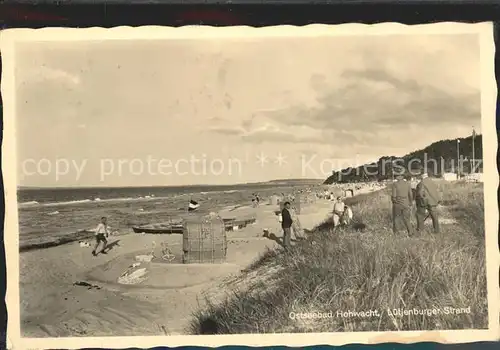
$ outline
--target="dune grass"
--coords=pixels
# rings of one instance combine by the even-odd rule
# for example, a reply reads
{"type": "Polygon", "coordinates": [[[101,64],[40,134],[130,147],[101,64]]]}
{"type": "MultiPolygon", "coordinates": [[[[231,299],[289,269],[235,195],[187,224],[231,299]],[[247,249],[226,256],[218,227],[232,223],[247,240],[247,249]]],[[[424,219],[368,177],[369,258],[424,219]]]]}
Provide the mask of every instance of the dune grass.
{"type": "Polygon", "coordinates": [[[279,250],[267,252],[244,272],[263,273],[273,265],[283,268],[264,283],[253,288],[234,292],[221,301],[215,302],[208,300],[204,308],[194,315],[190,331],[194,334],[217,333],[221,334],[307,332],[418,330],[487,328],[487,297],[484,228],[483,184],[442,184],[443,204],[442,215],[456,220],[457,224],[443,225],[441,234],[435,236],[430,231],[409,239],[404,233],[393,235],[391,228],[390,201],[388,189],[348,199],[357,218],[368,226],[363,233],[343,231],[333,234],[328,223],[320,224],[307,240],[298,244],[287,254],[279,250]],[[443,309],[447,306],[457,308],[471,307],[470,314],[422,316],[405,316],[389,315],[388,309],[443,309]],[[362,311],[378,310],[380,317],[336,317],[337,311],[362,311]],[[332,312],[334,316],[321,318],[291,318],[290,313],[332,312]]]}

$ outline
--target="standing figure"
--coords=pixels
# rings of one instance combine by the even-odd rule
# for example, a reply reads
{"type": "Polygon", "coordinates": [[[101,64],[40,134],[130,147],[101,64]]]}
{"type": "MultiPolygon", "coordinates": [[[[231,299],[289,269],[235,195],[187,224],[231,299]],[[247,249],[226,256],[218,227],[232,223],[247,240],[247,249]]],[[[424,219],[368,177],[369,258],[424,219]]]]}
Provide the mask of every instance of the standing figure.
{"type": "Polygon", "coordinates": [[[299,217],[297,213],[297,211],[292,208],[291,208],[290,212],[291,214],[292,222],[291,231],[293,232],[296,241],[305,240],[304,231],[301,225],[299,217]]]}
{"type": "Polygon", "coordinates": [[[425,173],[423,173],[421,182],[417,185],[416,192],[416,203],[417,209],[416,213],[417,219],[417,231],[422,231],[424,227],[424,222],[426,218],[427,213],[431,217],[433,225],[434,233],[440,233],[439,220],[437,211],[437,207],[439,203],[439,192],[435,182],[425,173]]]}
{"type": "Polygon", "coordinates": [[[393,185],[392,190],[392,194],[391,198],[392,202],[393,226],[393,233],[397,235],[398,227],[397,221],[403,221],[405,227],[408,233],[408,235],[413,236],[413,229],[410,222],[411,214],[411,208],[413,201],[413,195],[410,183],[406,181],[402,175],[398,175],[393,185]]]}
{"type": "Polygon", "coordinates": [[[291,208],[291,204],[287,200],[284,204],[284,206],[281,214],[282,220],[282,228],[284,233],[283,238],[283,245],[286,250],[288,250],[291,246],[291,230],[293,223],[292,217],[290,212],[291,208]]]}
{"type": "Polygon", "coordinates": [[[344,224],[344,217],[346,212],[346,208],[347,208],[341,197],[339,195],[336,200],[333,207],[333,222],[334,230],[340,226],[344,224]]]}

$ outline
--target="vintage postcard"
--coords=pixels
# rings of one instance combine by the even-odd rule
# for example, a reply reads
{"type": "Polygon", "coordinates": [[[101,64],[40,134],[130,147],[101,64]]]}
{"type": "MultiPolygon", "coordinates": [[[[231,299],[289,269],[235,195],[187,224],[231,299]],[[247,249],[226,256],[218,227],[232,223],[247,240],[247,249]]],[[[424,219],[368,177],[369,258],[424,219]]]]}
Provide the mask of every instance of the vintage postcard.
{"type": "Polygon", "coordinates": [[[121,28],[8,30],[1,33],[2,79],[4,110],[3,170],[6,204],[5,235],[8,278],[8,339],[14,348],[116,348],[191,345],[292,345],[435,341],[448,343],[497,339],[498,335],[498,227],[495,112],[496,104],[493,28],[492,23],[468,24],[448,23],[413,26],[390,23],[373,25],[247,27],[121,28]]]}

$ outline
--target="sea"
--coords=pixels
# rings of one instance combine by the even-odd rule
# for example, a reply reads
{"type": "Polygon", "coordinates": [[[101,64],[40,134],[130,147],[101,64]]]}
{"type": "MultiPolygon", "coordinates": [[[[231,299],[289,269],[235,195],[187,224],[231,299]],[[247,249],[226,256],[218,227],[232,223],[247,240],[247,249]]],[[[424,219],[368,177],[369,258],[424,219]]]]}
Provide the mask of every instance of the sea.
{"type": "Polygon", "coordinates": [[[193,200],[199,204],[196,214],[203,215],[231,206],[252,204],[253,193],[264,199],[272,195],[288,194],[300,188],[311,186],[303,183],[287,183],[273,182],[269,183],[223,186],[212,186],[206,185],[170,187],[82,188],[18,188],[19,239],[20,251],[46,248],[90,238],[101,217],[106,215],[111,230],[121,233],[133,232],[131,227],[179,219],[186,216],[189,202],[193,200]]]}

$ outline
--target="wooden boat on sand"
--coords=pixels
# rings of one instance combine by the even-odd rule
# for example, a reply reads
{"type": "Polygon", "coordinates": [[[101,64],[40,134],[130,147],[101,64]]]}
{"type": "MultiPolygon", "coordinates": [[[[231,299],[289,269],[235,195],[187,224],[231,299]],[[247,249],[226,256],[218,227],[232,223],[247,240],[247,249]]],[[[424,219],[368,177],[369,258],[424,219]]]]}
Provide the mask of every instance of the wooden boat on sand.
{"type": "MultiPolygon", "coordinates": [[[[184,231],[184,222],[163,222],[161,223],[157,223],[138,226],[133,226],[132,228],[135,233],[162,234],[182,234],[184,231]]],[[[222,219],[224,223],[225,231],[233,231],[245,228],[247,226],[256,223],[256,217],[247,217],[245,218],[224,218],[222,219]]]]}
{"type": "Polygon", "coordinates": [[[249,218],[223,218],[225,229],[227,231],[232,231],[242,229],[249,225],[256,223],[256,218],[252,217],[247,217],[249,218]]]}
{"type": "Polygon", "coordinates": [[[182,234],[184,231],[184,226],[182,222],[166,222],[164,223],[149,224],[145,225],[132,227],[133,231],[136,233],[161,234],[182,234]]]}

